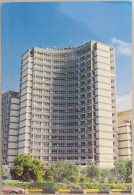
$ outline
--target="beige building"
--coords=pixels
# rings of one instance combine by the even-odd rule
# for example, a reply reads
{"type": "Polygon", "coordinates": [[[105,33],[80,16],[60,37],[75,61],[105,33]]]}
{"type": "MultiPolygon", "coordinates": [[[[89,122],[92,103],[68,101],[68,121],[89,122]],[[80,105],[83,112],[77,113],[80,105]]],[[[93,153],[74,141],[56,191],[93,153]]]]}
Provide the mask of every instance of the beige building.
{"type": "Polygon", "coordinates": [[[2,164],[5,165],[12,166],[13,162],[14,159],[17,153],[18,132],[19,118],[19,92],[9,91],[2,94],[2,164]]]}
{"type": "Polygon", "coordinates": [[[119,158],[124,159],[122,160],[128,159],[132,159],[132,123],[131,125],[132,117],[132,110],[128,110],[126,111],[118,112],[117,116],[118,128],[118,144],[119,158]]]}
{"type": "Polygon", "coordinates": [[[96,162],[101,168],[112,168],[118,154],[116,119],[115,70],[115,56],[113,47],[105,44],[94,41],[91,41],[79,47],[61,48],[57,50],[43,49],[35,47],[24,54],[21,59],[21,72],[20,95],[20,117],[19,130],[18,153],[30,153],[33,159],[36,157],[48,164],[56,162],[60,160],[70,161],[81,165],[85,165],[90,162],[96,162]]]}

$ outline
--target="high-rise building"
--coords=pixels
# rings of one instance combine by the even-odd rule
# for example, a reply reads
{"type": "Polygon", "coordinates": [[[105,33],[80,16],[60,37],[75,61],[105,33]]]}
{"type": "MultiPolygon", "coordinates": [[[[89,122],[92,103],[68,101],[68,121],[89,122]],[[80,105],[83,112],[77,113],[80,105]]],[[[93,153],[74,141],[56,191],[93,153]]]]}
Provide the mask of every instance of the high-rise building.
{"type": "Polygon", "coordinates": [[[16,157],[17,151],[18,134],[19,116],[19,92],[9,91],[2,94],[2,164],[10,166],[12,166],[14,158],[16,157]]]}
{"type": "Polygon", "coordinates": [[[132,110],[125,110],[127,111],[118,112],[117,115],[118,131],[118,144],[119,158],[124,160],[127,159],[132,159],[132,110]]]}
{"type": "Polygon", "coordinates": [[[113,47],[105,44],[94,41],[90,41],[83,45],[78,47],[61,48],[57,50],[43,49],[35,47],[29,50],[22,56],[21,61],[20,100],[20,117],[19,130],[18,153],[30,153],[33,159],[36,157],[48,164],[61,160],[71,161],[77,164],[85,165],[90,162],[96,162],[101,168],[112,168],[117,157],[117,139],[116,116],[115,73],[115,56],[113,47]]]}

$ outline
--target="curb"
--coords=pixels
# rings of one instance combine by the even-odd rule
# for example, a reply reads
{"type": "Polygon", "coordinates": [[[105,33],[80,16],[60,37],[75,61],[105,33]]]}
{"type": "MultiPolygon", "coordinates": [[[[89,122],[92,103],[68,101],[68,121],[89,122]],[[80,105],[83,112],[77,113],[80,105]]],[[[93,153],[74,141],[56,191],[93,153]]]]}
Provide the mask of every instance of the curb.
{"type": "Polygon", "coordinates": [[[70,194],[83,194],[83,189],[71,189],[70,194]]]}
{"type": "Polygon", "coordinates": [[[42,193],[45,194],[57,194],[58,193],[58,189],[43,189],[42,193]]]}
{"type": "Polygon", "coordinates": [[[98,194],[109,194],[110,191],[106,189],[99,189],[98,194]]]}
{"type": "Polygon", "coordinates": [[[63,193],[68,193],[66,194],[70,193],[71,190],[69,189],[59,189],[59,195],[61,193],[65,194],[63,193]]]}
{"type": "Polygon", "coordinates": [[[131,190],[123,189],[58,189],[60,190],[56,189],[26,189],[24,190],[30,194],[86,194],[84,195],[89,194],[103,194],[101,195],[106,194],[122,194],[126,193],[131,194],[131,190]]]}
{"type": "Polygon", "coordinates": [[[124,190],[123,188],[122,193],[131,193],[131,190],[125,189],[124,190]]]}
{"type": "Polygon", "coordinates": [[[24,190],[30,194],[42,194],[43,190],[44,189],[34,189],[36,190],[30,189],[26,189],[24,190]]]}
{"type": "Polygon", "coordinates": [[[122,194],[127,193],[131,193],[131,190],[123,189],[112,189],[112,194],[121,194],[124,193],[122,194]]]}
{"type": "Polygon", "coordinates": [[[98,194],[99,190],[100,189],[84,189],[83,192],[87,194],[91,193],[94,194],[98,194]]]}

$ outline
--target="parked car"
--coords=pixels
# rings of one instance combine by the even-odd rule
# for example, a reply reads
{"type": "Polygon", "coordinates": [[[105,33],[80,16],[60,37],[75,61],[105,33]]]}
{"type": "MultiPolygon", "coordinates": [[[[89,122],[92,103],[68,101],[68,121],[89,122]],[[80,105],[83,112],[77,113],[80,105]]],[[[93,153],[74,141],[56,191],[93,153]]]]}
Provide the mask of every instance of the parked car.
{"type": "Polygon", "coordinates": [[[11,186],[2,186],[2,190],[3,194],[28,194],[25,190],[25,189],[19,187],[11,186]]]}

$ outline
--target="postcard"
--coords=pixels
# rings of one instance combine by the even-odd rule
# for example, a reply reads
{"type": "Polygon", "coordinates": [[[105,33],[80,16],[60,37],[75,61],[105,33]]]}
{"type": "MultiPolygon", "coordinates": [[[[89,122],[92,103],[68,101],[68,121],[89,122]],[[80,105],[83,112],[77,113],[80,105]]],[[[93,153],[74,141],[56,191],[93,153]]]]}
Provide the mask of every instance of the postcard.
{"type": "Polygon", "coordinates": [[[132,1],[73,1],[68,2],[58,1],[52,2],[15,2],[1,3],[1,38],[2,60],[1,64],[2,70],[2,158],[2,189],[3,193],[36,193],[44,194],[67,193],[77,194],[100,193],[131,193],[132,187],[132,1]]]}

